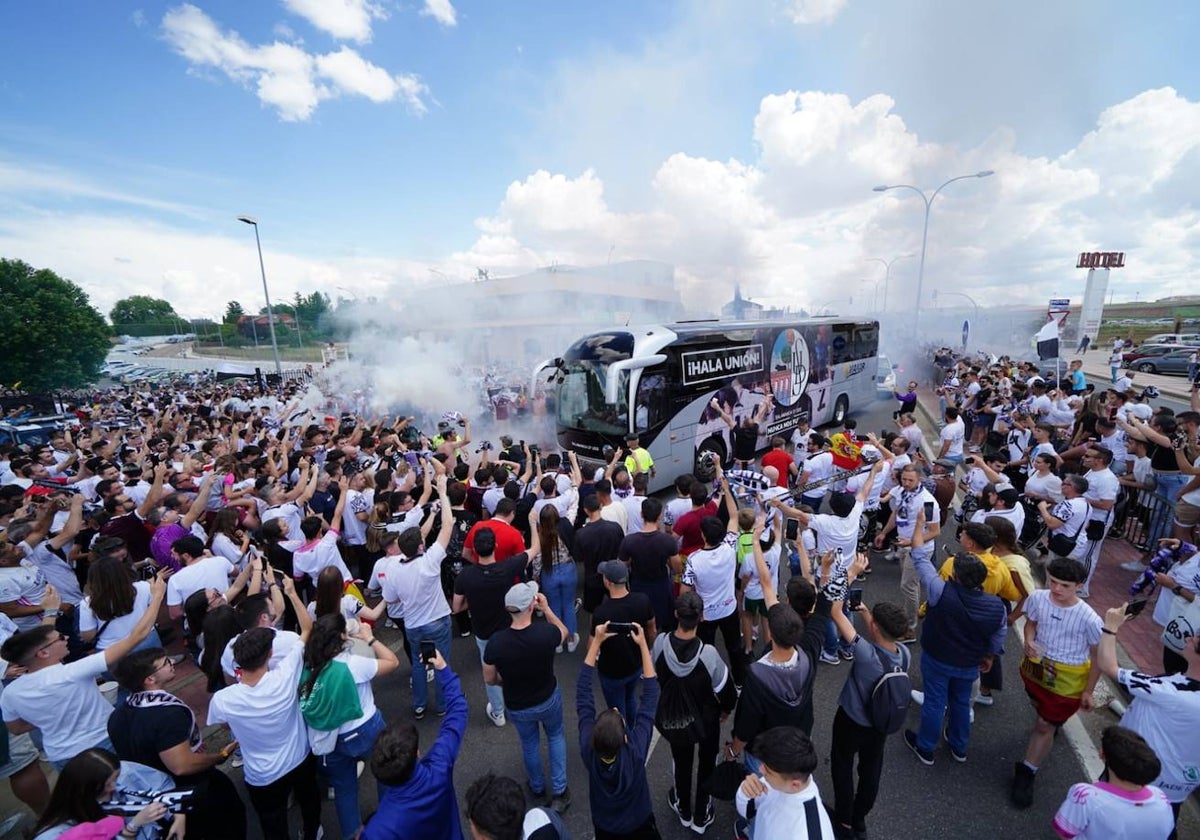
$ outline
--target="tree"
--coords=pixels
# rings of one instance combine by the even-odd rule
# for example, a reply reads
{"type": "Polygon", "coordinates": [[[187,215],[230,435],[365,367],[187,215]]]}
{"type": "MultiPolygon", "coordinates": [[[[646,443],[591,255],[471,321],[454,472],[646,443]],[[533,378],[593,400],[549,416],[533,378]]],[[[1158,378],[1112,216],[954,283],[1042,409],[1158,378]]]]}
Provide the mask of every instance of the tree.
{"type": "Polygon", "coordinates": [[[238,319],[246,313],[241,303],[235,300],[227,301],[223,322],[227,324],[237,323],[238,319]]]}
{"type": "Polygon", "coordinates": [[[0,383],[7,387],[19,385],[24,390],[32,392],[88,386],[99,378],[99,368],[111,346],[110,331],[101,313],[93,306],[82,289],[48,269],[35,269],[22,261],[0,259],[0,383]]]}
{"type": "Polygon", "coordinates": [[[144,295],[135,295],[130,297],[119,300],[110,312],[110,317],[114,326],[133,324],[158,323],[163,323],[171,321],[177,317],[173,307],[168,301],[144,295]]]}

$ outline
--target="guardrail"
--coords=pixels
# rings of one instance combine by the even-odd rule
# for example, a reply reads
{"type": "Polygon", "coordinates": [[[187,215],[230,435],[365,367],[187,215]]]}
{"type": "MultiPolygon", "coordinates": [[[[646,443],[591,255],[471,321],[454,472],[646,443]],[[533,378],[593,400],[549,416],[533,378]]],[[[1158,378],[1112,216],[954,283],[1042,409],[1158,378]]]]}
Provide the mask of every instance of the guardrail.
{"type": "Polygon", "coordinates": [[[1115,508],[1116,514],[1108,532],[1108,536],[1127,540],[1136,547],[1155,545],[1158,539],[1170,537],[1174,508],[1172,501],[1151,490],[1123,487],[1115,508]]]}

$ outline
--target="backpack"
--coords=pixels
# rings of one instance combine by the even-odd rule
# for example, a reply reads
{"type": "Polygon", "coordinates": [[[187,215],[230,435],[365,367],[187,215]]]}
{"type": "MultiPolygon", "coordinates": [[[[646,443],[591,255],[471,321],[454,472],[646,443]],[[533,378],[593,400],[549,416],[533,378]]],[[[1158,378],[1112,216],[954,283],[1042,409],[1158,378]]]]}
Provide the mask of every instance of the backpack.
{"type": "Polygon", "coordinates": [[[903,727],[912,698],[912,683],[907,671],[911,661],[910,654],[904,646],[900,645],[902,663],[889,669],[883,661],[882,657],[875,653],[886,670],[873,686],[866,707],[867,718],[876,730],[885,734],[893,734],[903,727]]]}
{"type": "Polygon", "coordinates": [[[672,675],[672,678],[662,681],[660,694],[656,711],[656,725],[663,737],[687,738],[698,743],[705,737],[707,729],[698,703],[688,692],[685,685],[685,679],[672,675]]]}

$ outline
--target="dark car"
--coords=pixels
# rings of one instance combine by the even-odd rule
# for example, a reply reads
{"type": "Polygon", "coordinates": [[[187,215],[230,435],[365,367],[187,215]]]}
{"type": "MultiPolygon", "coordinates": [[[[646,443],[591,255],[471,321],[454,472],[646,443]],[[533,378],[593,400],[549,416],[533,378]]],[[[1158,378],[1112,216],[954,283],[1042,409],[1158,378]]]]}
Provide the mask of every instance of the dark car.
{"type": "Polygon", "coordinates": [[[1176,344],[1154,344],[1146,343],[1130,350],[1124,351],[1122,355],[1123,362],[1126,367],[1131,367],[1130,362],[1134,362],[1139,359],[1145,356],[1157,356],[1164,353],[1180,349],[1180,345],[1176,344]]]}
{"type": "Polygon", "coordinates": [[[1176,348],[1154,355],[1146,355],[1124,363],[1124,367],[1147,373],[1174,374],[1187,375],[1189,366],[1189,361],[1196,353],[1196,348],[1188,348],[1180,349],[1176,348]]]}

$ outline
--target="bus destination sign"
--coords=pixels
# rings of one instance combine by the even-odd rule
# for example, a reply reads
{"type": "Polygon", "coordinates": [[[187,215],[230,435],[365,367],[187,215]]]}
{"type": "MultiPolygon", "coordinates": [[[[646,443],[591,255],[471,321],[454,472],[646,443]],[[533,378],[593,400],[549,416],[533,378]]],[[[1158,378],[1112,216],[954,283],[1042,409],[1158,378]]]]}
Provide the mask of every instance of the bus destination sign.
{"type": "Polygon", "coordinates": [[[759,372],[764,369],[764,353],[762,345],[756,344],[736,347],[728,347],[682,353],[683,371],[683,384],[688,385],[724,379],[739,375],[759,372]]]}

